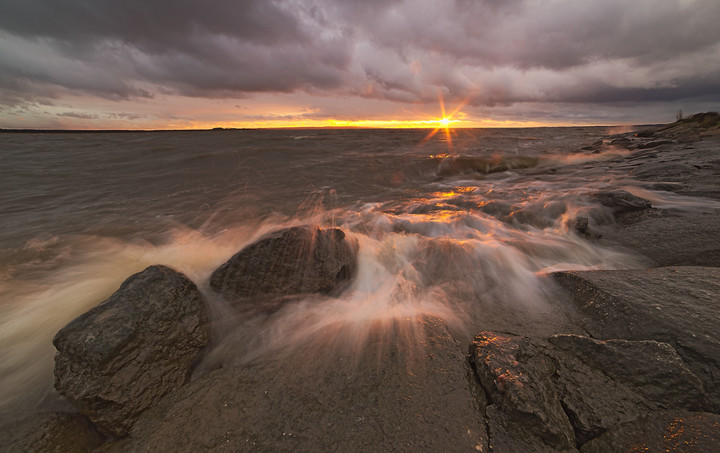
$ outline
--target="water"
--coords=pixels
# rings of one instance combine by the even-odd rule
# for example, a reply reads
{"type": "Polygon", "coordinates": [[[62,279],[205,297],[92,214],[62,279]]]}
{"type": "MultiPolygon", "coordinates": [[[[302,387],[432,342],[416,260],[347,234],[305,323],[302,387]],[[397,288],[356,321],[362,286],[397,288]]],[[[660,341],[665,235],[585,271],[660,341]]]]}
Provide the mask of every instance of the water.
{"type": "Polygon", "coordinates": [[[152,264],[166,264],[190,276],[210,300],[216,343],[200,370],[237,364],[302,343],[329,344],[344,339],[361,348],[363,339],[401,319],[415,319],[430,313],[443,319],[457,332],[470,332],[492,319],[511,318],[516,311],[541,313],[553,304],[544,274],[558,270],[644,267],[644,260],[625,251],[602,247],[576,235],[572,224],[578,216],[588,217],[592,229],[612,223],[612,215],[589,196],[594,191],[626,185],[667,204],[670,196],[649,191],[602,163],[628,152],[618,149],[595,155],[579,149],[611,131],[606,128],[541,128],[537,129],[461,130],[432,134],[427,130],[263,130],[196,132],[0,134],[0,410],[30,410],[51,405],[57,398],[52,389],[53,335],[69,321],[109,296],[126,277],[152,264]],[[353,284],[341,297],[299,301],[271,315],[240,313],[206,287],[210,273],[242,247],[277,228],[308,223],[340,227],[360,243],[359,270],[353,284]]]}

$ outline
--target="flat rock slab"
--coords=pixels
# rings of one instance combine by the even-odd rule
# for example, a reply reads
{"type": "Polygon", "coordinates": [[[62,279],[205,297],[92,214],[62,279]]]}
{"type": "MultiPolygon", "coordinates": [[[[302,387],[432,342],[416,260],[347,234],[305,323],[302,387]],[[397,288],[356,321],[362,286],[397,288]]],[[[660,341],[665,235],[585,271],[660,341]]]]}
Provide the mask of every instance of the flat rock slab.
{"type": "Polygon", "coordinates": [[[272,359],[260,360],[242,368],[216,371],[167,396],[156,408],[145,413],[124,442],[108,445],[107,451],[390,451],[488,451],[486,432],[482,417],[485,396],[475,388],[466,358],[440,321],[429,319],[424,321],[400,321],[393,327],[378,328],[367,340],[342,351],[309,350],[301,345],[289,345],[286,352],[272,359]],[[415,332],[409,338],[402,333],[415,332]]]}
{"type": "Polygon", "coordinates": [[[618,426],[583,446],[580,451],[584,453],[604,453],[612,451],[643,452],[720,452],[720,415],[700,412],[674,411],[652,415],[637,421],[618,426]]]}
{"type": "Polygon", "coordinates": [[[606,231],[603,235],[603,242],[622,245],[647,257],[660,266],[720,266],[720,209],[711,209],[700,212],[669,210],[655,210],[633,213],[634,217],[631,222],[625,222],[618,225],[617,229],[606,231]]]}
{"type": "Polygon", "coordinates": [[[597,339],[655,340],[672,345],[691,371],[702,380],[707,396],[703,410],[720,411],[720,305],[720,268],[688,266],[635,270],[564,272],[552,274],[553,279],[570,292],[581,313],[580,322],[584,329],[597,339]]]}
{"type": "Polygon", "coordinates": [[[88,416],[105,435],[120,437],[125,435],[140,413],[157,403],[163,395],[183,385],[187,380],[194,362],[209,339],[209,328],[204,298],[196,286],[182,274],[164,266],[152,266],[128,278],[114,294],[97,306],[72,321],[57,333],[53,341],[58,352],[55,358],[55,387],[63,395],[82,413],[88,416]]]}
{"type": "Polygon", "coordinates": [[[89,451],[93,451],[103,443],[104,439],[87,417],[76,413],[38,413],[20,420],[14,421],[0,426],[0,451],[6,452],[67,453],[85,453],[89,451]]]}

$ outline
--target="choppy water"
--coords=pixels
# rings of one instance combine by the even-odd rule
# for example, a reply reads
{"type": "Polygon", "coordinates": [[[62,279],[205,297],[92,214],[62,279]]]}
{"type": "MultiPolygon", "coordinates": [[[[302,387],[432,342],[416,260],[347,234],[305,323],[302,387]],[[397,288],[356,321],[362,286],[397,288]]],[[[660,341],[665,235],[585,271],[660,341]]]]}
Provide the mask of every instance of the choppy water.
{"type": "Polygon", "coordinates": [[[542,128],[538,129],[456,130],[448,137],[443,131],[431,136],[427,130],[264,130],[197,132],[0,134],[0,409],[16,406],[32,409],[52,398],[53,336],[65,324],[111,294],[126,277],[152,264],[167,264],[187,274],[208,294],[217,323],[215,337],[243,348],[218,346],[208,357],[209,366],[236,363],[303,340],[319,342],[350,334],[360,342],[372,328],[425,314],[438,315],[460,330],[473,328],[488,312],[538,307],[552,303],[540,275],[556,270],[642,267],[639,257],[590,243],[573,232],[572,223],[578,215],[589,217],[591,227],[613,222],[609,212],[589,198],[593,191],[628,184],[627,176],[610,170],[601,162],[624,154],[623,149],[594,154],[579,149],[610,131],[606,128],[542,128]],[[360,242],[360,267],[354,285],[341,297],[297,303],[269,316],[238,314],[206,288],[209,274],[236,251],[271,230],[302,223],[339,226],[360,242]]]}

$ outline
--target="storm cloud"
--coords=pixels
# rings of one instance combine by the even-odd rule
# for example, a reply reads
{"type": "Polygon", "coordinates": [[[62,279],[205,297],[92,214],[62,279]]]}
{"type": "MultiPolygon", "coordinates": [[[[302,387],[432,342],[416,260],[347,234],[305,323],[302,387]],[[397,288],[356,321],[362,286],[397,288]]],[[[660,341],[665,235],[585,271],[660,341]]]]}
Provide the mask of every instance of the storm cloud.
{"type": "Polygon", "coordinates": [[[688,99],[720,100],[720,3],[716,0],[547,0],[397,0],[393,1],[313,0],[244,0],[240,1],[144,0],[0,0],[0,104],[6,106],[64,98],[68,93],[114,100],[150,99],[158,95],[178,95],[207,98],[241,98],[258,93],[305,93],[313,96],[379,99],[408,104],[437,102],[439,93],[449,102],[462,102],[479,107],[508,106],[518,103],[588,103],[655,102],[688,99]]]}

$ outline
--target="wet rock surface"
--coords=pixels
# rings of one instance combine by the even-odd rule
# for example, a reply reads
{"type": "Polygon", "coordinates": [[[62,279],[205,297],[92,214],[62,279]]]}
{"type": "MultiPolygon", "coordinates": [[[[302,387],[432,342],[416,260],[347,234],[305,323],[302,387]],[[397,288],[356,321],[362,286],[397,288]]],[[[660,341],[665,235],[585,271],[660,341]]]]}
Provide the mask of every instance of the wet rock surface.
{"type": "Polygon", "coordinates": [[[58,352],[55,358],[55,387],[63,395],[82,413],[88,416],[105,435],[123,437],[142,412],[157,403],[162,396],[184,384],[201,348],[208,342],[209,330],[204,298],[195,285],[183,275],[165,266],[152,266],[127,279],[115,293],[102,303],[74,320],[58,332],[53,341],[58,352]]]}
{"type": "Polygon", "coordinates": [[[102,445],[104,439],[87,417],[80,414],[62,413],[40,413],[15,421],[0,426],[0,451],[7,452],[67,453],[85,453],[94,450],[102,445]]]}
{"type": "Polygon", "coordinates": [[[716,412],[720,410],[720,355],[720,306],[717,301],[720,290],[720,268],[690,266],[635,270],[568,272],[553,273],[553,278],[570,292],[582,314],[579,324],[594,337],[604,339],[651,340],[667,343],[672,346],[694,374],[703,382],[707,396],[698,406],[703,409],[716,412]]]}
{"type": "Polygon", "coordinates": [[[720,415],[700,412],[672,411],[653,414],[636,421],[618,426],[583,446],[580,451],[584,453],[604,453],[610,451],[690,452],[713,452],[720,451],[720,415]]]}
{"type": "Polygon", "coordinates": [[[275,232],[244,248],[212,273],[210,284],[212,288],[230,299],[239,299],[263,296],[283,296],[312,293],[330,293],[342,289],[355,273],[357,244],[348,238],[342,230],[335,228],[324,229],[314,226],[300,226],[275,232]]]}
{"type": "Polygon", "coordinates": [[[649,258],[656,266],[720,266],[720,209],[709,209],[701,212],[673,210],[654,210],[640,213],[637,217],[623,220],[617,228],[608,230],[603,233],[602,242],[609,244],[618,244],[636,251],[649,258]]]}
{"type": "Polygon", "coordinates": [[[614,214],[619,214],[634,211],[640,211],[652,208],[650,201],[636,196],[624,190],[616,190],[618,191],[600,192],[594,194],[594,198],[598,200],[603,205],[612,209],[614,214]]]}
{"type": "Polygon", "coordinates": [[[692,409],[702,406],[705,396],[702,381],[691,372],[671,345],[654,341],[600,340],[578,335],[556,335],[546,339],[537,339],[497,332],[481,332],[470,345],[470,355],[479,383],[489,396],[486,414],[490,444],[495,451],[573,451],[610,430],[666,409],[692,409]]]}
{"type": "Polygon", "coordinates": [[[520,451],[548,449],[567,450],[575,447],[575,441],[572,427],[560,404],[560,400],[551,380],[554,368],[550,357],[543,353],[543,348],[528,338],[495,332],[481,332],[470,345],[470,355],[481,386],[487,392],[489,404],[486,414],[492,448],[498,451],[520,451]]]}
{"type": "Polygon", "coordinates": [[[240,368],[218,370],[169,395],[154,409],[143,415],[126,441],[108,446],[108,451],[220,451],[488,451],[483,419],[484,397],[481,391],[473,393],[469,368],[460,347],[437,319],[427,319],[423,321],[402,321],[374,332],[362,348],[337,346],[345,352],[329,363],[323,351],[295,347],[291,355],[262,360],[240,368]]]}

